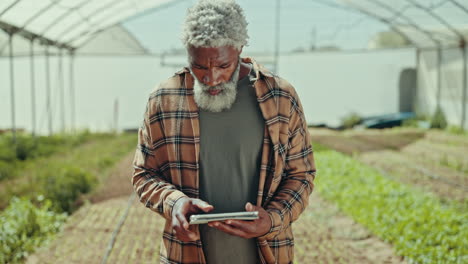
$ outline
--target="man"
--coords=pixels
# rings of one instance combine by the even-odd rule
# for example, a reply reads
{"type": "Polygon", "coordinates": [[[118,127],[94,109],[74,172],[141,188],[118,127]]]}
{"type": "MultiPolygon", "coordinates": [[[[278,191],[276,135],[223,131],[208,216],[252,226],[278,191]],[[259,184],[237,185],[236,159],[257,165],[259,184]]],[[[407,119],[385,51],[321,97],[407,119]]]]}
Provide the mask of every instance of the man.
{"type": "Polygon", "coordinates": [[[284,80],[272,74],[250,58],[240,58],[241,50],[247,43],[247,23],[242,10],[234,1],[201,0],[189,10],[185,23],[183,38],[189,56],[189,66],[178,72],[150,94],[142,126],[139,131],[138,148],[135,155],[132,182],[141,202],[147,207],[163,216],[166,220],[160,251],[160,263],[293,263],[293,245],[292,222],[296,220],[305,208],[314,185],[315,168],[310,138],[300,101],[294,88],[284,80]],[[259,219],[253,221],[231,220],[223,222],[212,222],[207,225],[189,225],[189,218],[191,214],[245,211],[259,211],[259,219]]]}

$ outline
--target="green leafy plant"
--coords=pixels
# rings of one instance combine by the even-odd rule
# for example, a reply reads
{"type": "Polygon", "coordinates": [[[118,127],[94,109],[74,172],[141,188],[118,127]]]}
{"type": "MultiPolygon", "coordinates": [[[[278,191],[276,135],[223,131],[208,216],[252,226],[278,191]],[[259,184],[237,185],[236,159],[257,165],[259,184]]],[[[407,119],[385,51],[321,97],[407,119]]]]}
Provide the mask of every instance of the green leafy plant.
{"type": "MultiPolygon", "coordinates": [[[[47,197],[56,202],[54,197],[58,198],[57,204],[66,211],[71,212],[82,202],[81,200],[70,202],[69,198],[80,197],[75,191],[59,195],[60,191],[60,186],[65,186],[64,193],[71,190],[77,190],[81,193],[89,192],[86,186],[94,186],[93,182],[97,182],[96,178],[98,175],[100,181],[105,179],[109,169],[119,160],[125,155],[134,151],[137,138],[136,134],[124,134],[118,135],[109,135],[101,134],[89,136],[93,139],[84,144],[80,144],[75,147],[63,146],[60,152],[45,156],[23,161],[16,161],[19,165],[14,169],[10,171],[9,162],[5,164],[6,177],[0,184],[0,208],[5,208],[8,204],[8,200],[14,196],[35,196],[41,194],[47,195],[51,189],[54,194],[47,197]],[[62,179],[64,175],[72,175],[75,179],[62,179]],[[76,174],[88,176],[73,176],[76,174]],[[67,196],[64,201],[60,198],[67,196]],[[76,172],[79,167],[81,172],[76,172]],[[51,185],[46,184],[49,180],[51,185]]],[[[2,174],[2,164],[0,160],[0,177],[2,174]]]]}
{"type": "Polygon", "coordinates": [[[430,126],[432,128],[445,129],[447,126],[447,121],[445,115],[445,114],[440,106],[438,107],[437,107],[431,119],[431,123],[430,126]]]}
{"type": "Polygon", "coordinates": [[[96,177],[88,171],[69,165],[56,163],[41,171],[39,178],[42,186],[42,190],[47,198],[55,202],[56,210],[71,213],[77,208],[76,201],[80,195],[90,192],[92,188],[97,182],[96,177]]]}
{"type": "Polygon", "coordinates": [[[74,134],[55,134],[51,136],[39,136],[33,137],[32,135],[24,133],[17,133],[16,140],[15,144],[11,134],[6,134],[0,135],[0,180],[13,178],[17,169],[22,167],[24,162],[41,157],[46,157],[58,152],[77,146],[90,140],[105,137],[110,134],[92,134],[87,130],[74,134]]]}
{"type": "MultiPolygon", "coordinates": [[[[0,231],[0,263],[16,263],[20,261],[37,247],[42,246],[50,240],[65,220],[67,213],[71,213],[78,208],[81,195],[89,192],[94,189],[98,181],[97,176],[105,178],[113,164],[135,148],[136,134],[109,135],[105,134],[84,134],[81,138],[77,138],[63,145],[49,146],[44,142],[48,142],[52,145],[61,141],[60,136],[41,139],[42,149],[35,153],[50,153],[50,157],[46,155],[35,158],[30,157],[20,162],[12,152],[4,151],[11,161],[21,164],[22,168],[16,168],[14,184],[0,192],[0,202],[5,210],[0,215],[1,226],[0,231]],[[42,198],[37,201],[35,197],[41,193],[42,198]],[[93,140],[88,144],[81,144],[82,142],[93,140]],[[23,199],[15,198],[22,195],[23,199]],[[61,151],[65,146],[67,151],[61,151]],[[75,144],[76,148],[69,148],[75,144]]],[[[0,175],[10,162],[2,163],[0,158],[0,175]]],[[[3,187],[11,182],[7,179],[1,183],[3,187]]],[[[0,146],[5,138],[0,135],[0,146]]],[[[12,141],[6,140],[7,144],[12,141]]]]}
{"type": "Polygon", "coordinates": [[[460,135],[468,136],[468,131],[464,130],[462,127],[454,125],[449,125],[446,129],[446,131],[453,134],[460,135]]]}
{"type": "Polygon", "coordinates": [[[354,112],[352,112],[341,119],[341,127],[345,128],[343,129],[348,129],[352,128],[357,125],[361,123],[362,119],[362,117],[356,113],[354,112]]]}
{"type": "Polygon", "coordinates": [[[16,165],[15,167],[15,162],[9,162],[1,160],[0,161],[0,181],[3,180],[11,178],[14,178],[16,165]]]}
{"type": "Polygon", "coordinates": [[[21,198],[13,197],[10,204],[0,215],[0,241],[2,241],[2,245],[0,248],[0,263],[18,263],[36,248],[41,245],[49,241],[60,229],[66,218],[66,214],[61,214],[51,211],[52,203],[50,200],[45,200],[40,196],[36,201],[40,206],[35,206],[32,202],[25,198],[21,198]]]}
{"type": "Polygon", "coordinates": [[[468,256],[467,240],[468,236],[468,212],[460,211],[454,204],[444,203],[434,196],[412,188],[384,177],[376,170],[361,163],[350,157],[315,144],[316,161],[319,167],[319,172],[316,183],[318,190],[323,197],[334,202],[346,213],[384,240],[390,242],[395,246],[397,253],[406,257],[410,263],[466,263],[468,256]]]}
{"type": "Polygon", "coordinates": [[[425,128],[429,128],[430,124],[430,116],[426,115],[418,114],[416,117],[404,120],[403,119],[402,126],[406,127],[425,128]]]}

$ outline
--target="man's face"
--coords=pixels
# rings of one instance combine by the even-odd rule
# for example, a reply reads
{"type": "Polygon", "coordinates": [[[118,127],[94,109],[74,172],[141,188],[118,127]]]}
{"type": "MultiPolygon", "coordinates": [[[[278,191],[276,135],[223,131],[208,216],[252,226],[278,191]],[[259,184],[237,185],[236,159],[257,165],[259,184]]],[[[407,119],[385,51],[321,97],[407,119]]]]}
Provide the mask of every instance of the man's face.
{"type": "Polygon", "coordinates": [[[222,47],[191,47],[188,49],[189,57],[189,61],[192,72],[196,77],[200,83],[212,87],[218,86],[218,85],[229,81],[232,75],[236,69],[241,51],[239,51],[233,47],[229,46],[222,47]]]}
{"type": "Polygon", "coordinates": [[[198,106],[205,110],[213,112],[219,112],[225,109],[229,109],[235,101],[237,90],[237,83],[239,75],[240,65],[239,56],[241,52],[231,47],[199,48],[190,47],[188,51],[189,53],[189,61],[192,74],[195,76],[194,91],[195,100],[198,106]]]}

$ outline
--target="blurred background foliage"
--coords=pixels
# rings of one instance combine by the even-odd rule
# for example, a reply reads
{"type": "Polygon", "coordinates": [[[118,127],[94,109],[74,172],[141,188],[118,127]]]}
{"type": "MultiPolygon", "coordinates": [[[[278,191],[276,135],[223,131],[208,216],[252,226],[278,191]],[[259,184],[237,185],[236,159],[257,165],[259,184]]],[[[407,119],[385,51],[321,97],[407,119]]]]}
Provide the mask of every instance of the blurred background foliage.
{"type": "Polygon", "coordinates": [[[20,134],[17,138],[17,142],[13,143],[11,135],[6,134],[0,135],[0,206],[3,210],[0,214],[1,227],[0,232],[0,239],[2,243],[0,250],[0,263],[10,263],[21,262],[29,253],[52,238],[69,216],[85,202],[81,199],[83,195],[92,191],[100,182],[104,182],[111,167],[125,155],[135,149],[136,134],[123,133],[118,135],[110,133],[91,133],[87,130],[76,134],[59,134],[48,137],[44,136],[35,137],[25,134],[20,134]]]}

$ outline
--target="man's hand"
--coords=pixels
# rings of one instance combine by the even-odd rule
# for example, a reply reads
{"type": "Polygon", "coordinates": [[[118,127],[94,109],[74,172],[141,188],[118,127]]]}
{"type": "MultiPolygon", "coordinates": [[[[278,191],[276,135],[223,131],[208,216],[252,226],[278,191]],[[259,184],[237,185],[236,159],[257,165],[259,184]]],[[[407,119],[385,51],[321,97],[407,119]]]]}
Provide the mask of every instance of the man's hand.
{"type": "Polygon", "coordinates": [[[219,221],[212,222],[208,223],[208,225],[226,233],[248,239],[251,238],[259,237],[265,234],[270,231],[271,225],[271,221],[267,211],[261,207],[252,205],[251,203],[247,203],[245,207],[246,211],[259,211],[259,219],[251,221],[235,220],[227,220],[223,222],[219,221]]]}
{"type": "Polygon", "coordinates": [[[186,197],[181,197],[174,205],[172,211],[172,227],[175,231],[177,238],[185,242],[194,241],[199,239],[199,237],[196,233],[189,230],[189,224],[188,220],[191,215],[202,212],[206,213],[211,211],[215,208],[206,202],[199,199],[190,198],[186,197]]]}

